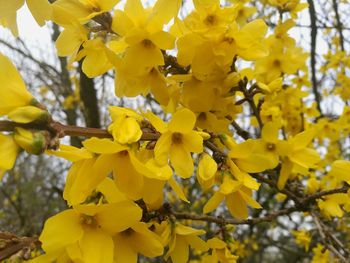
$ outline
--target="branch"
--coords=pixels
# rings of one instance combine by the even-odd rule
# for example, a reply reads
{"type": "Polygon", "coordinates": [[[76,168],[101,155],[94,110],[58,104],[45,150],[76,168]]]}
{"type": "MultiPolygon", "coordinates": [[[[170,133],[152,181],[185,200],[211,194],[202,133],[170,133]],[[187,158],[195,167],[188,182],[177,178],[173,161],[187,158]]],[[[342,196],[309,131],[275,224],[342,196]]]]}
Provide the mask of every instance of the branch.
{"type": "Polygon", "coordinates": [[[0,252],[0,261],[4,260],[14,255],[14,254],[22,252],[22,255],[18,255],[23,259],[26,260],[30,259],[31,255],[31,253],[30,252],[36,248],[39,248],[41,244],[37,237],[19,237],[11,233],[7,232],[0,232],[0,239],[1,243],[0,252]]]}
{"type": "Polygon", "coordinates": [[[315,100],[317,104],[317,108],[321,115],[322,115],[321,104],[321,97],[317,87],[316,70],[316,48],[317,32],[316,17],[316,13],[314,4],[313,0],[308,0],[311,25],[311,57],[310,64],[312,72],[311,79],[312,83],[312,87],[315,98],[315,100]]]}
{"type": "Polygon", "coordinates": [[[331,244],[330,243],[328,239],[326,234],[326,230],[323,228],[325,227],[321,220],[319,218],[317,214],[313,211],[312,210],[311,214],[313,218],[319,233],[323,241],[323,243],[327,249],[329,249],[340,261],[344,263],[348,262],[346,258],[331,244]]]}
{"type": "Polygon", "coordinates": [[[336,0],[334,0],[332,1],[333,5],[333,8],[335,12],[336,22],[337,22],[336,27],[337,30],[339,34],[340,38],[340,42],[341,50],[343,51],[345,50],[344,45],[344,37],[342,29],[342,24],[340,18],[338,7],[338,4],[336,0]]]}
{"type": "Polygon", "coordinates": [[[238,225],[254,225],[265,222],[270,222],[274,220],[276,218],[280,216],[287,215],[298,211],[297,207],[292,207],[290,208],[281,210],[271,213],[267,214],[266,216],[260,217],[241,220],[232,218],[232,219],[225,218],[216,216],[202,215],[188,213],[182,212],[171,212],[171,215],[175,216],[177,220],[178,219],[182,219],[198,221],[202,221],[220,224],[223,225],[229,224],[238,225]]]}

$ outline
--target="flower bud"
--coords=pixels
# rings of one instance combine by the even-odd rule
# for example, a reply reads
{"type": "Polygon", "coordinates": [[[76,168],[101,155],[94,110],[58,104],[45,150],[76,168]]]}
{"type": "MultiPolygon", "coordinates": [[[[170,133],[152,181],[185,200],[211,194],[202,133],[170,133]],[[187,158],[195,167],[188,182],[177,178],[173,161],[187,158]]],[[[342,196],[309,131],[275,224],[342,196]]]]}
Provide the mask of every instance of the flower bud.
{"type": "Polygon", "coordinates": [[[47,144],[46,142],[46,138],[43,132],[32,132],[32,131],[17,127],[14,132],[14,137],[15,141],[18,145],[29,153],[38,155],[39,154],[43,153],[46,149],[47,144]]]}

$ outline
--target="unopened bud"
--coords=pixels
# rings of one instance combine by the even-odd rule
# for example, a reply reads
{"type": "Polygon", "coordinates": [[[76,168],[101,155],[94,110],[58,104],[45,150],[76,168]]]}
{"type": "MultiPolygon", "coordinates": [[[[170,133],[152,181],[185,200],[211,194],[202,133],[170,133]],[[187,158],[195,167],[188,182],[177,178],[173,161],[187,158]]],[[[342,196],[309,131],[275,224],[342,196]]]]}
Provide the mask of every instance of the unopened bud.
{"type": "Polygon", "coordinates": [[[16,143],[22,148],[29,153],[38,155],[39,154],[43,153],[46,149],[47,144],[46,142],[46,138],[43,132],[32,132],[32,131],[17,127],[14,132],[14,138],[16,143]]]}

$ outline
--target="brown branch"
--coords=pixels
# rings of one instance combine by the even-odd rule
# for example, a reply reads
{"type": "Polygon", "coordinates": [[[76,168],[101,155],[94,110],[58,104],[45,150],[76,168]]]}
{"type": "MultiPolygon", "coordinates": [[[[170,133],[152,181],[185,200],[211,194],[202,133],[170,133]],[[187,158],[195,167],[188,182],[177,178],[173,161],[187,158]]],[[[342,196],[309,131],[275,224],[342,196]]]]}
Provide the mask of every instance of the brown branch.
{"type": "Polygon", "coordinates": [[[326,234],[326,230],[324,229],[324,225],[317,215],[313,210],[311,213],[319,233],[322,239],[322,242],[328,250],[329,249],[341,262],[345,263],[348,262],[346,258],[341,254],[341,252],[336,249],[329,241],[326,234]]]}
{"type": "Polygon", "coordinates": [[[298,212],[298,208],[296,207],[292,207],[290,208],[289,208],[270,213],[265,216],[261,217],[246,219],[242,220],[231,218],[225,218],[216,216],[202,215],[194,214],[183,212],[171,212],[172,215],[176,217],[176,219],[182,219],[198,221],[202,221],[214,223],[224,225],[228,224],[239,225],[254,225],[265,222],[270,222],[277,218],[277,217],[285,215],[288,215],[294,212],[298,212]]]}
{"type": "Polygon", "coordinates": [[[334,194],[339,193],[346,193],[349,189],[349,185],[344,185],[343,187],[339,188],[337,188],[329,190],[322,191],[311,195],[305,198],[304,198],[302,202],[306,203],[310,203],[325,196],[334,194]]]}
{"type": "Polygon", "coordinates": [[[247,139],[251,138],[251,136],[249,132],[240,127],[240,126],[235,120],[231,120],[231,124],[234,128],[239,136],[246,140],[249,140],[247,139]]]}
{"type": "Polygon", "coordinates": [[[335,10],[335,14],[337,25],[336,23],[336,28],[339,34],[340,40],[340,44],[342,52],[343,51],[345,50],[344,45],[344,37],[342,28],[342,24],[340,18],[339,10],[338,8],[338,4],[336,0],[334,0],[332,1],[334,12],[335,10]]]}
{"type": "Polygon", "coordinates": [[[38,239],[37,237],[19,237],[11,233],[7,232],[0,232],[0,240],[1,244],[0,251],[0,261],[4,260],[18,253],[22,252],[22,254],[18,256],[22,258],[21,259],[27,260],[31,257],[30,252],[35,249],[39,247],[40,247],[41,243],[38,239]]]}
{"type": "Polygon", "coordinates": [[[321,96],[318,90],[317,84],[316,73],[316,48],[317,32],[317,28],[316,21],[317,21],[315,8],[313,0],[308,0],[309,8],[309,12],[311,24],[311,53],[310,64],[312,73],[311,76],[312,87],[315,98],[315,100],[317,104],[317,108],[321,115],[322,115],[321,102],[321,96]]]}

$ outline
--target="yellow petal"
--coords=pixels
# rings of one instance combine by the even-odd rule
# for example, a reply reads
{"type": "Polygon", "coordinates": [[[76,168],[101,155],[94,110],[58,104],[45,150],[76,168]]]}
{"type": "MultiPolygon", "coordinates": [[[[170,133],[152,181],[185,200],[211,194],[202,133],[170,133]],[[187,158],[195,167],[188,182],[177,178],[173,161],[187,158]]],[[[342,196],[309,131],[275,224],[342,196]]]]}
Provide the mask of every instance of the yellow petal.
{"type": "Polygon", "coordinates": [[[10,29],[12,33],[15,37],[18,37],[18,33],[17,18],[17,14],[18,13],[14,12],[13,13],[6,17],[2,18],[0,18],[0,25],[5,27],[6,28],[10,29]]]}
{"type": "Polygon", "coordinates": [[[111,236],[98,229],[92,229],[86,228],[83,236],[79,243],[79,245],[83,255],[83,262],[87,263],[106,262],[113,262],[114,245],[111,236]]]}
{"type": "Polygon", "coordinates": [[[226,196],[226,204],[232,216],[239,219],[246,219],[248,216],[248,210],[246,202],[244,200],[238,192],[236,192],[226,196]]]}
{"type": "Polygon", "coordinates": [[[172,133],[168,132],[161,135],[157,142],[154,150],[155,158],[155,159],[159,165],[166,165],[168,162],[168,158],[170,151],[172,141],[171,136],[172,138],[172,133]]]}
{"type": "Polygon", "coordinates": [[[138,256],[136,251],[134,251],[130,244],[127,242],[125,242],[125,238],[122,235],[124,234],[118,234],[114,237],[115,247],[114,245],[115,250],[115,254],[114,257],[115,263],[126,263],[124,262],[133,263],[137,263],[137,260],[138,256]]]}
{"type": "Polygon", "coordinates": [[[186,197],[182,189],[179,185],[174,178],[170,178],[168,182],[169,182],[169,184],[172,189],[180,199],[188,203],[190,203],[188,199],[186,197]]]}
{"type": "Polygon", "coordinates": [[[283,160],[282,165],[280,172],[280,174],[278,180],[278,185],[277,183],[278,189],[283,189],[287,180],[288,180],[293,168],[293,163],[287,158],[283,160]]]}
{"type": "Polygon", "coordinates": [[[99,5],[101,10],[105,12],[112,10],[115,6],[116,5],[117,5],[120,0],[99,0],[101,1],[97,1],[98,5],[99,5]]]}
{"type": "Polygon", "coordinates": [[[333,176],[339,180],[344,181],[349,183],[350,181],[350,172],[349,174],[350,168],[350,161],[344,160],[337,160],[332,163],[330,173],[329,171],[328,175],[333,176]]]}
{"type": "Polygon", "coordinates": [[[68,27],[63,30],[56,41],[56,45],[58,56],[72,56],[73,54],[77,54],[78,51],[82,44],[87,40],[87,36],[88,32],[85,28],[78,24],[72,24],[74,25],[68,27]]]}
{"type": "Polygon", "coordinates": [[[205,234],[205,231],[186,226],[181,224],[177,224],[175,228],[175,230],[176,234],[181,235],[185,235],[183,236],[190,235],[201,235],[205,234]]]}
{"type": "Polygon", "coordinates": [[[8,118],[16,122],[21,123],[28,123],[36,121],[42,122],[47,122],[49,119],[49,113],[45,110],[32,106],[22,106],[24,107],[19,107],[15,109],[8,113],[8,118]]]}
{"type": "Polygon", "coordinates": [[[0,99],[0,115],[4,115],[14,109],[18,107],[29,105],[33,99],[32,95],[28,92],[24,83],[22,79],[17,70],[7,57],[0,54],[0,84],[1,82],[0,90],[1,94],[0,99]]]}
{"type": "Polygon", "coordinates": [[[55,251],[68,245],[72,244],[77,241],[82,237],[83,233],[82,227],[80,223],[80,219],[79,214],[74,211],[75,210],[69,209],[71,210],[66,210],[48,219],[45,223],[44,228],[39,238],[42,243],[42,247],[46,252],[55,251]]]}
{"type": "Polygon", "coordinates": [[[163,254],[163,246],[158,235],[148,229],[147,224],[143,223],[144,222],[140,222],[135,225],[131,228],[135,231],[128,240],[130,245],[133,247],[134,251],[136,251],[147,257],[153,258],[159,256],[163,254]]]}
{"type": "Polygon", "coordinates": [[[123,60],[125,67],[132,72],[133,69],[138,68],[143,69],[147,67],[156,67],[160,65],[164,65],[164,60],[163,55],[160,49],[150,40],[145,39],[144,41],[138,43],[133,45],[128,48],[124,57],[123,60]]]}
{"type": "Polygon", "coordinates": [[[105,231],[111,235],[125,230],[134,225],[141,220],[142,214],[142,209],[132,201],[124,201],[119,203],[109,204],[103,205],[100,210],[95,216],[97,221],[101,227],[101,229],[105,231]]]}
{"type": "Polygon", "coordinates": [[[135,160],[131,160],[133,153],[129,152],[124,152],[117,154],[113,163],[114,165],[113,176],[118,188],[126,195],[133,200],[137,200],[142,198],[143,180],[143,174],[138,171],[134,166],[135,160]]]}
{"type": "Polygon", "coordinates": [[[10,16],[11,14],[16,12],[23,5],[25,1],[23,0],[13,0],[11,1],[1,1],[0,4],[0,19],[6,17],[10,16]]]}
{"type": "Polygon", "coordinates": [[[313,149],[308,148],[304,148],[306,149],[303,149],[288,155],[289,159],[293,162],[305,168],[315,168],[315,164],[319,162],[321,160],[319,155],[317,151],[313,149]]]}
{"type": "Polygon", "coordinates": [[[209,248],[206,242],[204,241],[200,238],[196,236],[186,236],[185,238],[187,243],[192,247],[197,250],[202,251],[207,251],[209,248]]]}
{"type": "Polygon", "coordinates": [[[240,194],[242,198],[249,206],[257,209],[261,209],[262,208],[260,204],[251,197],[251,195],[249,195],[243,191],[239,191],[240,194]]]}
{"type": "Polygon", "coordinates": [[[196,121],[196,117],[194,113],[191,111],[185,108],[184,108],[175,112],[168,126],[169,130],[173,132],[186,133],[188,133],[193,130],[196,121]]]}
{"type": "Polygon", "coordinates": [[[84,141],[83,143],[84,147],[90,151],[95,153],[106,154],[117,153],[128,149],[128,147],[124,146],[121,145],[108,139],[101,139],[93,137],[93,138],[84,141]]]}
{"type": "Polygon", "coordinates": [[[262,135],[261,133],[262,138],[265,142],[274,143],[276,143],[278,139],[278,132],[279,128],[277,124],[272,122],[269,122],[265,124],[262,130],[262,135]]]}
{"type": "Polygon", "coordinates": [[[171,258],[173,263],[185,263],[188,261],[189,253],[189,246],[186,242],[185,238],[180,236],[177,236],[176,244],[175,245],[174,249],[171,253],[171,258]]]}
{"type": "Polygon", "coordinates": [[[203,208],[203,213],[209,213],[217,208],[223,200],[224,200],[225,196],[219,192],[215,192],[214,194],[208,201],[203,208]]]}
{"type": "Polygon", "coordinates": [[[305,131],[298,134],[293,138],[292,137],[290,141],[293,143],[293,148],[295,151],[300,150],[307,147],[315,136],[315,129],[310,128],[310,129],[305,130],[305,131]]]}
{"type": "Polygon", "coordinates": [[[176,173],[181,177],[185,179],[191,177],[192,174],[194,169],[194,166],[191,154],[181,145],[176,145],[176,144],[171,146],[170,152],[170,156],[171,164],[175,170],[176,173]]]}
{"type": "Polygon", "coordinates": [[[150,111],[147,112],[143,114],[151,123],[155,129],[161,133],[165,133],[167,129],[167,127],[163,120],[156,115],[150,111]]]}
{"type": "Polygon", "coordinates": [[[175,37],[170,34],[170,33],[162,31],[158,31],[150,36],[149,37],[150,40],[159,48],[163,50],[169,50],[174,48],[175,46],[175,37]]]}
{"type": "Polygon", "coordinates": [[[96,190],[102,193],[109,204],[110,203],[115,203],[128,200],[124,194],[117,188],[114,182],[111,178],[107,177],[97,186],[96,190]]]}
{"type": "Polygon", "coordinates": [[[52,11],[51,6],[48,0],[26,0],[26,2],[30,11],[38,24],[41,26],[45,25],[45,20],[49,20],[51,17],[52,11]]]}
{"type": "Polygon", "coordinates": [[[185,149],[190,152],[199,153],[203,152],[203,138],[200,134],[199,132],[193,131],[188,132],[190,133],[183,134],[182,142],[185,149]]]}
{"type": "Polygon", "coordinates": [[[167,24],[172,18],[177,17],[178,12],[181,6],[182,1],[180,0],[158,0],[154,6],[152,10],[152,15],[151,20],[148,25],[147,25],[149,29],[158,29],[158,30],[163,28],[163,25],[167,24]]]}
{"type": "Polygon", "coordinates": [[[139,0],[129,0],[126,2],[125,9],[124,7],[125,13],[134,21],[144,20],[145,14],[143,6],[141,1],[139,0]]]}
{"type": "Polygon", "coordinates": [[[92,158],[94,156],[87,149],[83,148],[78,148],[73,146],[60,144],[59,149],[60,150],[47,150],[45,153],[49,155],[52,155],[63,158],[71,162],[76,162],[80,160],[92,158]]]}
{"type": "MultiPolygon", "coordinates": [[[[0,170],[7,170],[12,169],[16,159],[18,151],[18,147],[14,140],[12,136],[4,135],[0,133],[0,170]]],[[[1,180],[1,175],[0,178],[1,180]]]]}
{"type": "Polygon", "coordinates": [[[122,36],[126,36],[130,29],[131,29],[135,26],[132,20],[128,17],[126,13],[120,10],[116,10],[113,17],[112,28],[113,31],[118,34],[122,36]]]}

